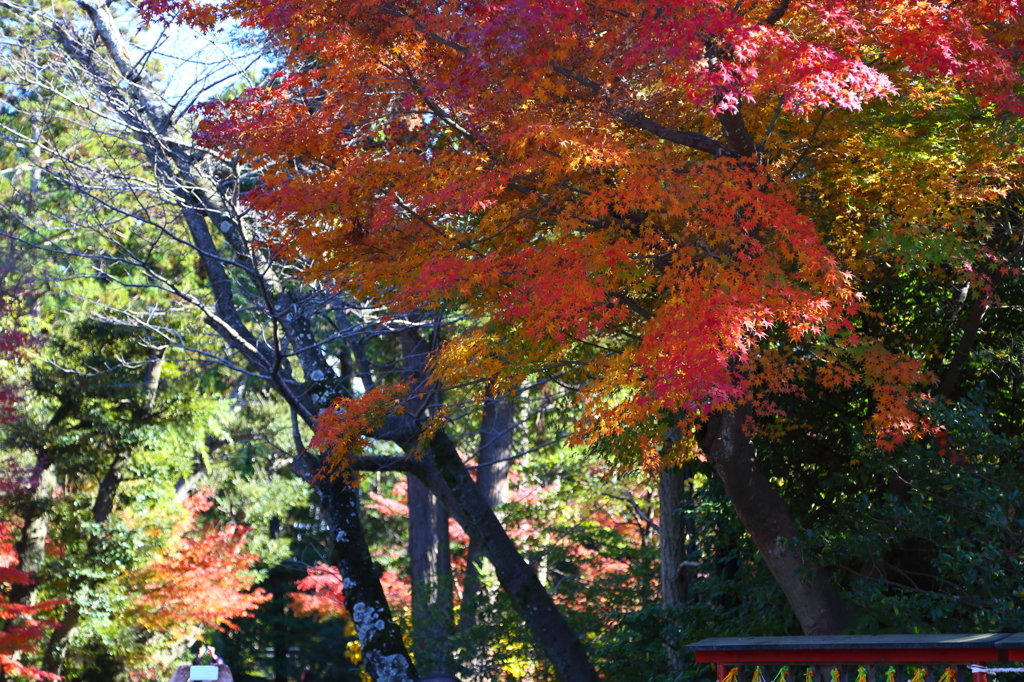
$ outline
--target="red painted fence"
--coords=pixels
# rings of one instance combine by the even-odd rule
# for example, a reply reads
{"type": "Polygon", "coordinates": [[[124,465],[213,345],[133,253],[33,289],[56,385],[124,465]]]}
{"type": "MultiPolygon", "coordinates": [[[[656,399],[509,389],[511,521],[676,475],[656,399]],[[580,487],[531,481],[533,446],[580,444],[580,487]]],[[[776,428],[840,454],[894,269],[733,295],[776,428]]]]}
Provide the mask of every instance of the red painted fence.
{"type": "MultiPolygon", "coordinates": [[[[865,667],[868,682],[875,682],[875,666],[916,666],[925,670],[922,682],[935,682],[935,668],[959,668],[957,678],[962,682],[966,682],[966,671],[961,667],[969,665],[984,666],[1024,661],[1024,634],[954,634],[950,635],[900,635],[708,638],[685,647],[694,652],[698,663],[716,664],[719,682],[725,679],[731,666],[739,668],[736,682],[743,682],[742,675],[743,666],[756,665],[762,667],[762,677],[768,682],[774,679],[766,674],[769,667],[780,667],[781,682],[805,682],[808,673],[799,673],[797,668],[803,666],[811,667],[814,682],[830,682],[832,669],[837,671],[841,682],[850,682],[850,667],[865,667]],[[791,668],[788,677],[780,666],[791,668]]],[[[986,672],[972,673],[973,682],[987,682],[986,672]]]]}

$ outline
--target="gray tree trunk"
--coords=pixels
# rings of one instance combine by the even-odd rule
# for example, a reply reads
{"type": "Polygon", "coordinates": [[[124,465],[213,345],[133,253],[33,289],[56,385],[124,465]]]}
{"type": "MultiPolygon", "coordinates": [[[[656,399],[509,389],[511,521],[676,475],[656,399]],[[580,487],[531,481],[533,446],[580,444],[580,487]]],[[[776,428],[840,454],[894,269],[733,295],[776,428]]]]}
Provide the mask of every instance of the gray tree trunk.
{"type": "Polygon", "coordinates": [[[753,411],[749,405],[743,405],[733,411],[715,413],[708,421],[701,447],[723,481],[727,494],[739,517],[786,597],[806,635],[837,635],[852,622],[853,614],[833,586],[825,569],[816,565],[793,547],[796,534],[794,521],[778,491],[759,470],[756,460],[756,449],[745,429],[753,411]]]}
{"type": "MultiPolygon", "coordinates": [[[[477,453],[477,487],[492,509],[496,509],[508,500],[508,476],[511,465],[514,425],[514,405],[505,397],[497,398],[489,397],[485,401],[480,430],[480,443],[477,453]]],[[[482,595],[482,572],[485,553],[480,541],[470,540],[459,625],[460,631],[467,631],[475,625],[482,595]]]]}
{"type": "Polygon", "coordinates": [[[415,475],[408,475],[409,537],[410,569],[413,592],[412,606],[414,653],[418,669],[422,674],[453,673],[450,645],[453,623],[453,589],[447,513],[443,505],[415,475]]]}
{"type": "MultiPolygon", "coordinates": [[[[683,562],[686,558],[686,524],[683,516],[676,511],[687,492],[688,478],[682,468],[672,467],[662,472],[659,481],[660,526],[659,532],[660,571],[662,602],[665,609],[672,609],[686,602],[687,595],[687,578],[683,562]]],[[[671,667],[675,670],[683,670],[683,660],[677,647],[670,643],[666,643],[671,667]]]]}
{"type": "MultiPolygon", "coordinates": [[[[453,673],[454,665],[451,655],[451,637],[454,627],[453,607],[454,585],[451,566],[448,514],[443,505],[417,477],[408,475],[409,546],[413,606],[412,613],[414,650],[418,667],[422,673],[453,673]]],[[[437,388],[432,383],[425,366],[432,347],[416,328],[407,328],[399,334],[403,355],[403,379],[414,382],[414,394],[420,398],[407,401],[406,410],[417,423],[435,414],[440,400],[437,388]]],[[[410,443],[405,448],[411,452],[419,443],[410,443]]]]}
{"type": "Polygon", "coordinates": [[[497,508],[508,500],[509,490],[508,477],[511,466],[511,457],[513,453],[514,417],[514,405],[507,397],[490,397],[485,400],[481,425],[480,444],[477,454],[477,486],[486,498],[493,509],[497,508]]]}
{"type": "Polygon", "coordinates": [[[18,560],[18,568],[28,574],[34,583],[27,585],[13,584],[8,597],[11,602],[25,605],[34,603],[36,590],[35,582],[46,557],[45,550],[50,514],[50,507],[56,486],[56,479],[52,465],[48,463],[45,455],[37,455],[36,466],[36,478],[31,496],[22,511],[23,524],[21,536],[15,547],[18,560]]]}
{"type": "Polygon", "coordinates": [[[418,679],[416,669],[405,648],[399,628],[395,623],[381,585],[375,572],[359,516],[358,488],[347,477],[338,476],[333,481],[329,475],[315,480],[314,485],[321,498],[322,508],[335,540],[334,562],[343,578],[343,594],[346,606],[353,619],[363,654],[363,663],[370,678],[379,682],[407,682],[418,679]]]}

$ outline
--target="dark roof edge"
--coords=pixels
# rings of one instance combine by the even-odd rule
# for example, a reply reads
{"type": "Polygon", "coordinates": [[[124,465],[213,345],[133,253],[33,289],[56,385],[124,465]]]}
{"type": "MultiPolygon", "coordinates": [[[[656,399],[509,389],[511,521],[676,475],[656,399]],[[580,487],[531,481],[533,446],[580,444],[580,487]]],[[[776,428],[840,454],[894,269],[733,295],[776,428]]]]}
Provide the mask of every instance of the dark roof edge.
{"type": "Polygon", "coordinates": [[[849,649],[921,649],[994,648],[1024,647],[1024,635],[1008,633],[987,633],[983,634],[907,635],[812,636],[707,638],[685,646],[684,650],[697,651],[740,651],[849,649]]]}

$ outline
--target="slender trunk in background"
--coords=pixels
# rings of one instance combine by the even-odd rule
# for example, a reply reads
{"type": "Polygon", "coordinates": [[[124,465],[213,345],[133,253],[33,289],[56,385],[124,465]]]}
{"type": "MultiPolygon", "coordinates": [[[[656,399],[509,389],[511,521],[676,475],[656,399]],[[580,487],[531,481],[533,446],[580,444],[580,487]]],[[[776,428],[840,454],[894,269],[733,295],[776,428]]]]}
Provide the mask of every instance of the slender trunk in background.
{"type": "MultiPolygon", "coordinates": [[[[22,513],[24,521],[21,539],[15,548],[19,563],[18,568],[27,573],[35,580],[45,558],[45,544],[48,536],[49,516],[49,509],[57,483],[53,466],[46,454],[38,451],[34,470],[38,472],[31,498],[22,513]]],[[[13,585],[9,597],[12,603],[33,604],[35,589],[34,585],[13,585]]],[[[54,428],[67,417],[71,410],[70,403],[62,401],[49,420],[47,428],[54,428]]]]}
{"type": "MultiPolygon", "coordinates": [[[[677,512],[681,502],[687,493],[689,483],[687,473],[681,467],[672,467],[663,471],[659,480],[659,529],[660,577],[663,608],[670,610],[686,602],[687,596],[687,577],[683,563],[686,558],[686,529],[685,518],[677,512]]],[[[674,643],[667,643],[669,661],[673,670],[682,670],[684,666],[683,659],[674,643]]]]}
{"type": "Polygon", "coordinates": [[[752,416],[751,405],[743,405],[733,411],[715,413],[708,421],[705,435],[700,444],[703,451],[724,483],[726,492],[739,518],[755,543],[801,625],[805,635],[835,635],[841,633],[851,622],[853,614],[833,586],[825,569],[812,563],[794,547],[796,534],[795,524],[778,490],[757,467],[755,446],[747,433],[747,422],[752,416]]]}
{"type": "Polygon", "coordinates": [[[414,625],[413,634],[413,650],[420,674],[453,673],[450,649],[453,619],[453,589],[447,513],[443,505],[416,476],[410,474],[407,478],[408,486],[410,573],[413,588],[412,616],[414,625]]]}
{"type": "MultiPolygon", "coordinates": [[[[454,672],[450,641],[454,626],[453,608],[454,582],[451,569],[450,540],[448,529],[448,514],[443,504],[417,477],[409,475],[407,479],[408,486],[410,575],[412,586],[412,638],[418,669],[424,674],[454,672]]],[[[399,334],[402,351],[402,378],[415,384],[413,395],[420,398],[407,401],[406,410],[415,421],[420,422],[436,413],[440,398],[437,387],[430,382],[426,364],[432,347],[416,328],[407,328],[399,334]]],[[[408,443],[406,449],[411,453],[419,443],[408,443]]]]}
{"type": "MultiPolygon", "coordinates": [[[[8,600],[15,604],[30,605],[36,602],[36,584],[46,556],[45,549],[50,516],[50,507],[56,487],[56,476],[45,455],[38,454],[36,460],[35,477],[32,483],[32,493],[20,514],[24,520],[21,536],[14,549],[18,560],[17,568],[26,573],[31,580],[30,584],[12,584],[8,593],[8,600]]],[[[24,622],[19,618],[13,618],[2,623],[3,631],[19,627],[24,622]]],[[[9,678],[0,668],[0,682],[9,678]]]]}
{"type": "Polygon", "coordinates": [[[477,455],[477,487],[486,498],[493,510],[508,501],[509,489],[508,479],[513,451],[514,419],[514,405],[507,397],[494,398],[490,397],[485,400],[481,426],[480,445],[477,455]]]}
{"type": "MultiPolygon", "coordinates": [[[[485,401],[480,430],[480,443],[477,453],[477,487],[493,510],[508,501],[508,476],[511,465],[514,425],[514,406],[509,399],[488,397],[485,401]]],[[[480,542],[470,539],[463,595],[460,611],[459,631],[467,631],[475,625],[482,595],[481,568],[486,555],[480,542]]]]}
{"type": "Polygon", "coordinates": [[[35,582],[46,557],[45,550],[50,514],[50,507],[56,486],[56,477],[52,467],[45,455],[39,454],[36,459],[35,474],[31,496],[20,514],[24,520],[21,536],[15,547],[18,563],[17,567],[32,578],[33,584],[12,584],[9,594],[9,600],[13,603],[28,605],[34,603],[36,588],[35,582]]]}
{"type": "Polygon", "coordinates": [[[975,346],[982,322],[991,304],[991,298],[980,292],[976,294],[967,319],[960,324],[963,333],[948,364],[944,370],[936,393],[947,398],[951,398],[955,388],[975,346]]]}
{"type": "Polygon", "coordinates": [[[144,383],[144,409],[147,416],[151,416],[155,409],[162,372],[166,356],[166,347],[152,348],[147,351],[147,359],[146,368],[143,379],[144,383]]]}
{"type": "MultiPolygon", "coordinates": [[[[273,616],[271,621],[272,629],[273,655],[272,669],[274,682],[288,682],[288,662],[289,636],[288,629],[284,620],[287,595],[285,584],[284,568],[279,565],[270,570],[271,592],[273,596],[271,607],[273,616]]],[[[280,536],[280,518],[275,516],[270,520],[269,536],[272,541],[280,536]]]]}

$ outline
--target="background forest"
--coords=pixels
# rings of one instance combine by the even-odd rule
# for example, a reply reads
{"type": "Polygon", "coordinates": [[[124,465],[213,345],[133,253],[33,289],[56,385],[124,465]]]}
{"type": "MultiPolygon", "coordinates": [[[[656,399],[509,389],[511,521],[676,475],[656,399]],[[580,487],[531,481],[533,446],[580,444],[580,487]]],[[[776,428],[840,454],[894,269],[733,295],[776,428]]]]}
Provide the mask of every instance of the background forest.
{"type": "Polygon", "coordinates": [[[401,681],[448,673],[465,680],[712,680],[681,647],[706,636],[1024,631],[1024,387],[1024,209],[1020,83],[1024,8],[1011,0],[967,3],[642,2],[162,2],[0,0],[0,74],[0,678],[118,682],[164,679],[210,644],[239,680],[401,681]]]}

